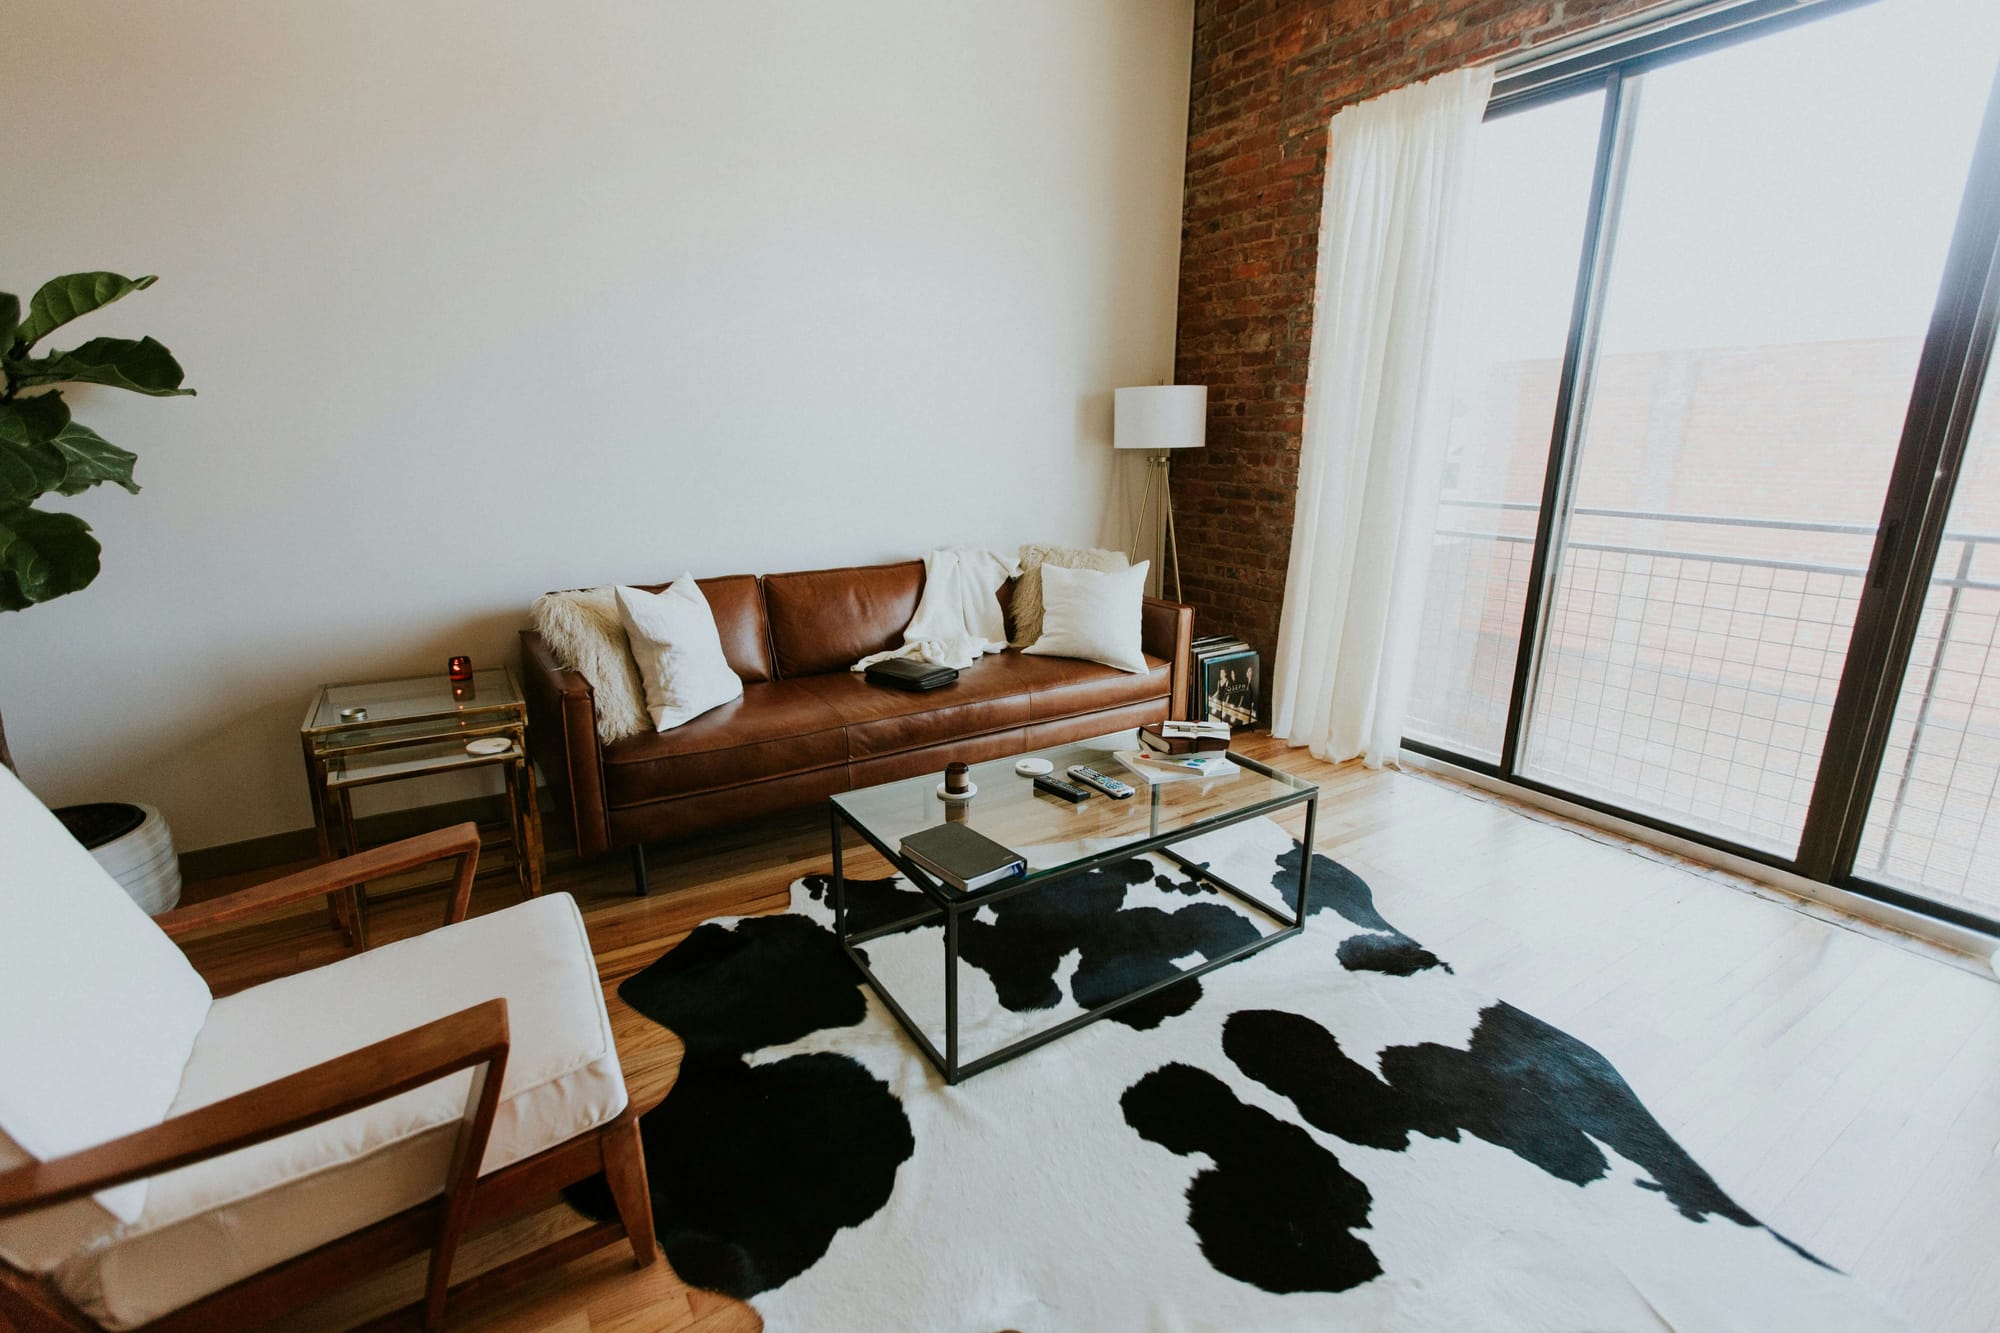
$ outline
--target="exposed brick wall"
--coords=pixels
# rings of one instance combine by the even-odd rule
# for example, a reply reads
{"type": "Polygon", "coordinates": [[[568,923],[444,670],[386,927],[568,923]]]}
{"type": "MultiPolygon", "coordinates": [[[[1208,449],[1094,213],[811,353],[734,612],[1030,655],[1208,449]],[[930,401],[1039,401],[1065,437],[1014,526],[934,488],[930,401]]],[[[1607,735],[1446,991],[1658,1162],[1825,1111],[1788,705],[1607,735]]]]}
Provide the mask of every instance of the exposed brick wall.
{"type": "Polygon", "coordinates": [[[1647,9],[1660,0],[1235,0],[1196,0],[1175,379],[1210,386],[1207,447],[1173,459],[1172,487],[1185,597],[1197,607],[1197,633],[1239,633],[1265,654],[1267,692],[1287,570],[1312,320],[1317,238],[1328,120],[1340,108],[1412,82],[1647,9]]]}

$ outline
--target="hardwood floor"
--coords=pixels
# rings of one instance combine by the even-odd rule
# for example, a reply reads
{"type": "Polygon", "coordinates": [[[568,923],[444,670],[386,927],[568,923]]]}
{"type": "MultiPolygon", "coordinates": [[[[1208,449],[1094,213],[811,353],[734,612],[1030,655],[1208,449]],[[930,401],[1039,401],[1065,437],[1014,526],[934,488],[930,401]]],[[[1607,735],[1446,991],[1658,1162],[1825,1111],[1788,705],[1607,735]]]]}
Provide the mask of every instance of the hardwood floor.
{"type": "MultiPolygon", "coordinates": [[[[1368,879],[1384,916],[1455,966],[1459,976],[1591,1042],[1617,1065],[1657,1116],[1736,1199],[1772,1226],[1858,1277],[1925,1329],[1988,1329],[2000,1324],[2000,1268],[1990,1261],[2000,1226],[2000,985],[1977,963],[1739,883],[1432,777],[1329,766],[1259,736],[1240,748],[1322,783],[1317,845],[1368,879]]],[[[828,866],[825,820],[817,812],[772,819],[676,847],[654,849],[652,897],[633,898],[623,857],[582,865],[560,850],[551,852],[549,886],[576,895],[587,920],[634,1100],[649,1105],[670,1087],[680,1055],[677,1039],[620,1003],[615,986],[707,917],[783,909],[790,879],[828,866]]],[[[681,1285],[664,1262],[635,1273],[627,1248],[615,1246],[475,1305],[454,1308],[454,1326],[522,1330],[733,1330],[759,1327],[745,1306],[681,1285]]],[[[190,956],[218,989],[229,990],[341,956],[323,917],[309,912],[189,943],[190,956]]],[[[350,1328],[410,1299],[422,1287],[420,1262],[323,1303],[296,1321],[306,1328],[350,1328]]],[[[466,1246],[459,1271],[470,1273],[578,1221],[558,1206],[466,1246]]],[[[381,941],[429,928],[442,906],[429,890],[380,901],[371,928],[381,941]]],[[[475,889],[474,913],[513,902],[512,883],[499,876],[475,889]]],[[[234,882],[190,886],[189,899],[234,887],[234,882]]],[[[850,869],[872,874],[867,854],[849,849],[850,869]]]]}

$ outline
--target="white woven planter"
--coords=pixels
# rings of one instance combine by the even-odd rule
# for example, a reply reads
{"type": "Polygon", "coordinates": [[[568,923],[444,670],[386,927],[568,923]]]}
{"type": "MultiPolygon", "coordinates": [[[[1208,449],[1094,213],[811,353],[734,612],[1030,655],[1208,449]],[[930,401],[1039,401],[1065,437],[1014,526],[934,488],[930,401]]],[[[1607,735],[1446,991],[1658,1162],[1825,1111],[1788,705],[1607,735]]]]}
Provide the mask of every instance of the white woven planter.
{"type": "Polygon", "coordinates": [[[146,816],[140,827],[91,851],[99,863],[149,915],[157,915],[176,907],[181,893],[181,878],[170,829],[159,811],[149,805],[134,803],[146,816]]]}

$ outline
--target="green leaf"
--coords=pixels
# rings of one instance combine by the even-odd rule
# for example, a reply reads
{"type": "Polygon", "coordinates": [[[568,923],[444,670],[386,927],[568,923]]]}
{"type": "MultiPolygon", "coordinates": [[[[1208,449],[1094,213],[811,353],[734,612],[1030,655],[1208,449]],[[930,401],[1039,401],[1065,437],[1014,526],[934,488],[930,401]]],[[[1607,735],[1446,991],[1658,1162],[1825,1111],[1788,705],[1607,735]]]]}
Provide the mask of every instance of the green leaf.
{"type": "Polygon", "coordinates": [[[115,387],[153,396],[191,395],[194,390],[179,388],[185,372],[164,345],[149,336],[138,340],[111,338],[95,338],[70,351],[12,363],[8,369],[15,383],[21,386],[62,383],[90,383],[115,387]]]}
{"type": "Polygon", "coordinates": [[[12,347],[16,354],[24,354],[42,337],[69,322],[117,300],[135,290],[142,290],[157,281],[156,276],[147,276],[134,280],[112,273],[99,271],[66,275],[52,279],[41,287],[30,301],[28,318],[14,332],[12,347]]]}
{"type": "Polygon", "coordinates": [[[25,506],[0,505],[0,610],[19,610],[85,588],[99,573],[101,548],[85,522],[71,514],[42,512],[25,506]]]}
{"type": "Polygon", "coordinates": [[[0,351],[4,351],[12,345],[12,338],[20,317],[20,306],[18,297],[10,293],[0,292],[0,351]]]}
{"type": "Polygon", "coordinates": [[[44,494],[61,489],[67,470],[63,455],[50,443],[18,444],[0,440],[0,505],[29,503],[44,494]]]}
{"type": "Polygon", "coordinates": [[[0,505],[30,503],[40,495],[60,488],[69,469],[63,454],[53,443],[57,436],[70,424],[68,410],[59,395],[47,394],[0,404],[0,505]]]}
{"type": "Polygon", "coordinates": [[[70,412],[60,393],[52,392],[0,403],[0,442],[27,444],[53,441],[70,422],[70,412]]]}
{"type": "Polygon", "coordinates": [[[0,404],[0,505],[26,504],[50,490],[71,496],[108,480],[136,494],[139,489],[132,476],[136,456],[102,438],[95,431],[73,420],[59,394],[50,393],[0,404]]]}
{"type": "Polygon", "coordinates": [[[63,478],[55,488],[62,495],[74,495],[106,481],[114,482],[135,495],[141,489],[132,477],[137,455],[112,444],[81,423],[71,421],[49,444],[59,452],[65,468],[63,478]]]}

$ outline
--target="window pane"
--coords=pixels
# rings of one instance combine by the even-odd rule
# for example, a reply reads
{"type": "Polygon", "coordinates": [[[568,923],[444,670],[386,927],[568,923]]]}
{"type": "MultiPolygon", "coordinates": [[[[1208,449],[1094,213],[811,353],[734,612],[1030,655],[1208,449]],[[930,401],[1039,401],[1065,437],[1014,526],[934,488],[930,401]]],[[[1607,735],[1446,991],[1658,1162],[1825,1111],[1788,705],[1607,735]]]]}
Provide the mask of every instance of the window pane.
{"type": "Polygon", "coordinates": [[[1626,83],[1637,127],[1606,290],[1602,331],[1577,459],[1570,520],[1553,582],[1520,769],[1552,785],[1783,854],[1795,854],[1914,376],[2000,42],[2000,7],[1989,0],[1888,0],[1662,67],[1626,83]]]}
{"type": "Polygon", "coordinates": [[[1560,368],[1568,332],[1603,106],[1601,91],[1490,120],[1482,127],[1450,435],[1439,520],[1430,569],[1419,657],[1405,734],[1465,754],[1498,760],[1515,669],[1532,545],[1548,456],[1560,368]]]}
{"type": "Polygon", "coordinates": [[[1857,875],[1959,903],[1989,915],[2000,915],[2000,651],[2000,414],[2000,394],[1989,371],[1898,705],[1857,859],[1857,875]]]}

